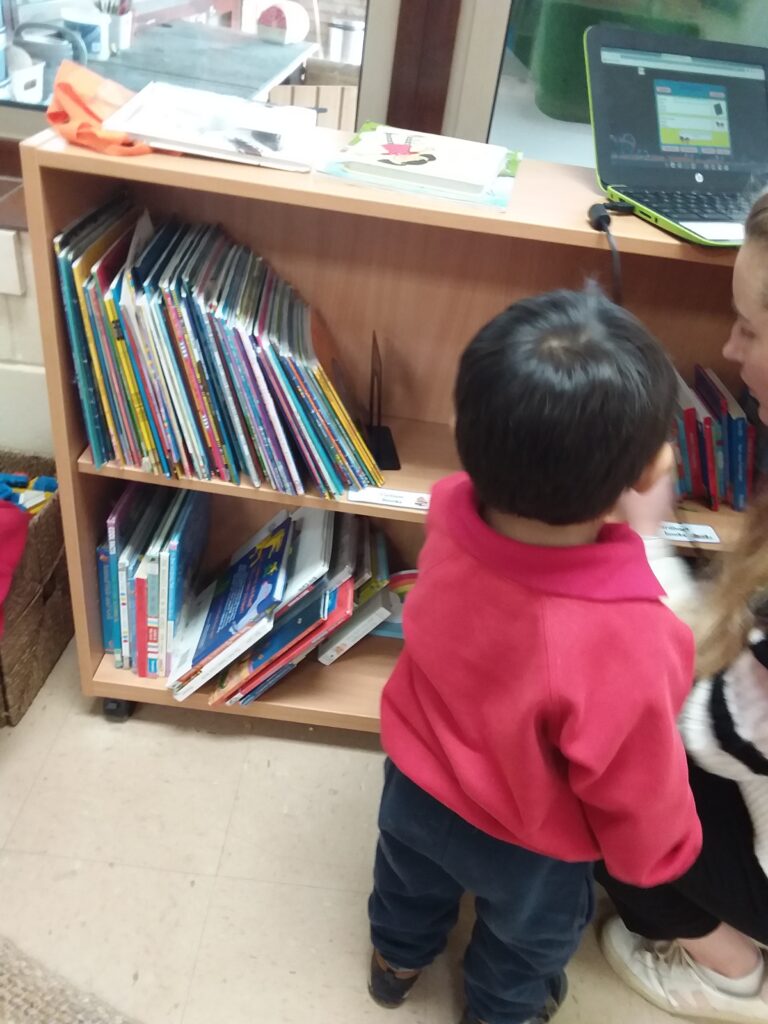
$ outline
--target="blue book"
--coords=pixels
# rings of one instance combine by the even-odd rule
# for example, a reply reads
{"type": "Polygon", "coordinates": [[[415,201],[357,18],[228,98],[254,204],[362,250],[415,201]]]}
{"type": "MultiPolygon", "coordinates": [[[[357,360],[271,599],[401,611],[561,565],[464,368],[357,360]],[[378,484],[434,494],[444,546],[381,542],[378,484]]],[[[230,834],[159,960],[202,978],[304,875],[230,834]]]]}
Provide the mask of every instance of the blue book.
{"type": "Polygon", "coordinates": [[[225,573],[207,587],[187,609],[177,642],[178,661],[175,665],[169,685],[176,699],[183,700],[216,675],[257,642],[271,629],[275,610],[284,597],[287,581],[287,569],[293,525],[292,521],[283,511],[235,554],[225,573]]]}
{"type": "Polygon", "coordinates": [[[53,245],[70,345],[72,353],[76,380],[88,439],[92,452],[94,463],[97,467],[110,460],[114,455],[98,393],[72,271],[72,259],[107,226],[128,210],[130,204],[124,199],[111,201],[85,215],[54,238],[53,245]]]}
{"type": "Polygon", "coordinates": [[[714,371],[709,370],[705,372],[721,399],[720,408],[725,410],[725,420],[727,428],[729,463],[729,479],[732,504],[735,510],[742,511],[746,506],[748,495],[748,422],[746,412],[714,371]]]}
{"type": "Polygon", "coordinates": [[[713,373],[697,364],[694,370],[694,389],[713,417],[713,437],[714,441],[719,493],[722,499],[729,495],[731,478],[730,459],[729,417],[726,399],[713,379],[713,373]]]}
{"type": "Polygon", "coordinates": [[[86,430],[95,466],[99,468],[114,456],[97,393],[95,380],[81,315],[77,301],[71,267],[67,252],[61,249],[58,240],[54,241],[65,316],[77,383],[86,430]]]}
{"type": "Polygon", "coordinates": [[[105,652],[113,654],[116,626],[119,631],[119,617],[117,613],[117,593],[113,588],[110,567],[110,556],[108,543],[106,539],[97,546],[98,575],[102,632],[102,641],[105,652]]]}
{"type": "Polygon", "coordinates": [[[198,492],[186,492],[183,503],[160,554],[158,619],[159,623],[158,650],[158,676],[169,676],[172,668],[172,654],[176,629],[184,602],[191,591],[193,580],[199,566],[208,535],[210,515],[210,499],[208,495],[198,492]]]}
{"type": "Polygon", "coordinates": [[[691,496],[693,490],[690,460],[684,422],[682,414],[678,413],[675,417],[676,431],[676,449],[679,459],[679,468],[682,472],[678,474],[677,486],[677,497],[691,496]]]}

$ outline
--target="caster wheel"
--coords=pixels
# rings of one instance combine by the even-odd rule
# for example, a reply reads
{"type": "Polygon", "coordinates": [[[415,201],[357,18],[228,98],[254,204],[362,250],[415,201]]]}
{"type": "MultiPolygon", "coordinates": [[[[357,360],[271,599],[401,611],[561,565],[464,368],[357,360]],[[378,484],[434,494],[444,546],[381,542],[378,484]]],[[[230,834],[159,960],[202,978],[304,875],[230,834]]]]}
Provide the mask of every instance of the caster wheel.
{"type": "Polygon", "coordinates": [[[105,698],[103,702],[103,710],[104,716],[108,721],[121,723],[127,721],[134,713],[136,706],[136,702],[121,699],[109,698],[105,698]]]}

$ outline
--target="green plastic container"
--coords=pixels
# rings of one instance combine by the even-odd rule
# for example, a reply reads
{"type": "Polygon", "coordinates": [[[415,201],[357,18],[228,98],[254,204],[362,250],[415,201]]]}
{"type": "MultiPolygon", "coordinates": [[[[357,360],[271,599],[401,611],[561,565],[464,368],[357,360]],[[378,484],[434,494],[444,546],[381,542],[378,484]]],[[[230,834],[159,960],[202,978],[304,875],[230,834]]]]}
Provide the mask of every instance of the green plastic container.
{"type": "Polygon", "coordinates": [[[593,24],[602,23],[623,24],[640,30],[697,37],[701,35],[699,25],[692,20],[645,13],[652,7],[658,12],[665,4],[652,4],[638,0],[624,0],[623,4],[613,3],[609,7],[567,0],[543,0],[536,35],[531,69],[536,83],[536,104],[543,113],[561,120],[586,123],[590,120],[583,43],[584,31],[593,24]]]}

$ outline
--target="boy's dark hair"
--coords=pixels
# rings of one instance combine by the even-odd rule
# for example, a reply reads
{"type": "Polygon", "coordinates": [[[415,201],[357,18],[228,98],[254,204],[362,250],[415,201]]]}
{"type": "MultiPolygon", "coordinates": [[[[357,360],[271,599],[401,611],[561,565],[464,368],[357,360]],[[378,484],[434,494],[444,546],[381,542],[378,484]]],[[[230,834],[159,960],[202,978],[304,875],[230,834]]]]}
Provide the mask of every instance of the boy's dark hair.
{"type": "Polygon", "coordinates": [[[634,485],[670,436],[677,391],[675,371],[661,346],[633,315],[609,301],[594,284],[579,292],[561,290],[518,301],[482,328],[462,355],[455,391],[456,439],[461,460],[473,483],[481,503],[495,510],[557,525],[576,524],[594,519],[611,509],[625,489],[634,485]]]}

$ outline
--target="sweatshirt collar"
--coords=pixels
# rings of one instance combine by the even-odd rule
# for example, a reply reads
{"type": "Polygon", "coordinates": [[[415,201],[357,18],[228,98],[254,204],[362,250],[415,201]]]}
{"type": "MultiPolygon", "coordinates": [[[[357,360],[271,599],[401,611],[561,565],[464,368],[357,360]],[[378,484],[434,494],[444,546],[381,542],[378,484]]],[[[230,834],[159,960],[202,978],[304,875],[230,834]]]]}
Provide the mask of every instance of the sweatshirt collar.
{"type": "Polygon", "coordinates": [[[601,601],[656,600],[665,595],[648,563],[642,539],[627,524],[605,524],[594,544],[562,548],[528,545],[498,534],[480,516],[475,492],[467,474],[459,473],[437,484],[432,495],[430,517],[432,524],[446,528],[460,546],[494,572],[528,587],[551,595],[601,601]]]}

